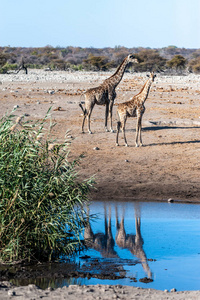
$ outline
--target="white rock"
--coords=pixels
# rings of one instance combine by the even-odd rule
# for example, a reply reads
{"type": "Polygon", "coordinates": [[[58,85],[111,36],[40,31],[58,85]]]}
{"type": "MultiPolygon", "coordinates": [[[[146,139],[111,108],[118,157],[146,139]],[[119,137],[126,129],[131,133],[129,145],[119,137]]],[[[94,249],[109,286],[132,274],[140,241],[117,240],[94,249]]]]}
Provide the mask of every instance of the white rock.
{"type": "Polygon", "coordinates": [[[168,201],[170,203],[174,202],[175,201],[171,198],[169,198],[168,201]]]}
{"type": "Polygon", "coordinates": [[[15,291],[11,290],[8,291],[8,296],[15,296],[16,295],[15,291]]]}

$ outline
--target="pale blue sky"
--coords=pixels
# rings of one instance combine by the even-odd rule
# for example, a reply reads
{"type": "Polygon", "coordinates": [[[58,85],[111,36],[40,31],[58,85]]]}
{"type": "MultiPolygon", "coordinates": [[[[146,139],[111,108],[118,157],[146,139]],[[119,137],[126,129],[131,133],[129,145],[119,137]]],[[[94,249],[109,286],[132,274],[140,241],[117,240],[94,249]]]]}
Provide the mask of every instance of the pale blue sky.
{"type": "Polygon", "coordinates": [[[92,47],[113,47],[121,45],[127,47],[144,47],[159,48],[174,45],[178,47],[193,48],[200,48],[200,0],[36,0],[32,1],[26,0],[1,0],[0,35],[0,46],[42,47],[48,45],[65,47],[69,46],[92,47]]]}

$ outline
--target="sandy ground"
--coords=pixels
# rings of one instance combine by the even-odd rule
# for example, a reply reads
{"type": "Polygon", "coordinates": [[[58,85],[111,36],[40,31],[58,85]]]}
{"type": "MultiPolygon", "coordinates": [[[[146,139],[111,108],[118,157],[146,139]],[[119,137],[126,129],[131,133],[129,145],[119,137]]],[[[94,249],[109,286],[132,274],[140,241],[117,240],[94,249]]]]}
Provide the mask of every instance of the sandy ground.
{"type": "MultiPolygon", "coordinates": [[[[104,125],[105,107],[96,105],[92,113],[91,122],[92,135],[87,133],[87,121],[85,128],[85,134],[81,133],[82,112],[77,103],[84,100],[81,93],[90,87],[96,86],[113,73],[78,73],[34,71],[30,71],[27,76],[23,74],[11,75],[0,75],[0,97],[1,105],[0,116],[12,110],[14,106],[18,106],[16,115],[26,114],[24,120],[33,119],[42,119],[51,105],[52,109],[52,120],[57,123],[53,135],[59,142],[63,141],[67,130],[69,130],[68,136],[71,141],[71,152],[69,159],[84,153],[85,157],[82,161],[80,167],[80,177],[85,179],[95,174],[96,188],[92,193],[92,199],[119,199],[166,200],[170,198],[176,200],[199,201],[200,180],[199,182],[200,130],[200,76],[195,75],[183,76],[162,76],[158,74],[146,102],[146,109],[143,119],[143,130],[142,134],[144,147],[135,148],[135,128],[136,122],[135,118],[128,118],[126,129],[126,134],[129,147],[125,147],[121,132],[119,136],[119,147],[115,146],[116,133],[105,132],[104,125]]],[[[146,80],[146,74],[134,74],[126,73],[117,89],[117,96],[113,112],[113,122],[115,130],[117,121],[116,104],[130,99],[133,95],[138,93],[146,80]]]]}
{"type": "Polygon", "coordinates": [[[34,285],[30,285],[26,287],[14,287],[10,286],[8,282],[0,282],[0,299],[4,300],[11,299],[25,300],[26,299],[59,299],[57,300],[66,299],[72,300],[79,299],[87,300],[94,299],[98,300],[123,299],[127,299],[142,300],[146,299],[151,300],[162,300],[166,299],[173,300],[200,300],[200,291],[185,291],[181,292],[171,291],[161,291],[150,289],[145,289],[133,287],[125,286],[95,285],[97,286],[83,286],[71,285],[68,287],[59,288],[55,290],[49,289],[43,290],[39,289],[34,285]]]}
{"type": "MultiPolygon", "coordinates": [[[[125,147],[121,133],[119,137],[119,147],[115,146],[116,133],[105,132],[104,127],[105,106],[95,106],[91,118],[91,127],[93,134],[87,134],[87,121],[85,128],[85,134],[81,133],[82,112],[78,104],[85,99],[80,95],[89,88],[99,85],[105,79],[112,75],[112,73],[62,72],[49,72],[33,70],[26,75],[22,73],[9,75],[0,75],[0,98],[1,104],[0,117],[16,107],[15,116],[25,115],[24,120],[42,119],[51,105],[51,119],[57,123],[52,134],[52,138],[56,138],[58,143],[64,140],[66,133],[70,142],[70,150],[69,159],[73,159],[84,152],[84,157],[81,162],[79,172],[80,179],[84,179],[94,175],[96,183],[95,188],[91,193],[91,199],[96,200],[128,199],[133,200],[151,200],[166,201],[171,198],[176,201],[199,202],[200,180],[199,182],[200,134],[200,76],[191,74],[187,76],[165,76],[158,74],[153,84],[145,106],[146,110],[143,119],[143,147],[135,148],[135,129],[136,121],[134,117],[127,120],[126,134],[129,147],[125,147]]],[[[170,293],[126,287],[74,287],[59,289],[52,292],[39,290],[32,286],[25,288],[15,288],[16,294],[26,293],[26,296],[19,296],[18,299],[37,299],[40,294],[50,299],[64,299],[64,294],[67,299],[76,299],[81,295],[82,299],[110,299],[119,297],[119,299],[200,299],[200,292],[170,293]]],[[[126,73],[117,89],[117,95],[113,112],[113,122],[115,130],[117,121],[116,108],[117,103],[126,101],[139,92],[146,80],[146,74],[126,73]]],[[[8,299],[8,289],[0,287],[0,299],[8,299]]]]}

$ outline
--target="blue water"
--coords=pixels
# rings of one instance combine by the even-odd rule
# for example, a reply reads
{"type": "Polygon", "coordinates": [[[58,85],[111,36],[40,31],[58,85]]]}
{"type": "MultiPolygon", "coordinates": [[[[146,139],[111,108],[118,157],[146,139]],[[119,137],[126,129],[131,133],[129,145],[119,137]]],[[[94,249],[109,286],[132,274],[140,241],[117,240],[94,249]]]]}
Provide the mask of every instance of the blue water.
{"type": "Polygon", "coordinates": [[[33,283],[43,288],[50,286],[54,288],[66,286],[70,284],[77,284],[81,285],[86,284],[117,284],[162,290],[175,288],[179,291],[186,290],[200,290],[200,205],[196,204],[165,203],[155,202],[106,202],[101,201],[91,203],[89,210],[90,215],[96,214],[96,217],[85,230],[84,235],[90,239],[90,248],[86,251],[80,253],[72,260],[79,266],[81,271],[86,267],[86,273],[89,265],[96,261],[98,262],[90,272],[97,272],[98,266],[107,266],[109,274],[113,273],[112,265],[120,268],[120,274],[125,274],[125,278],[116,280],[98,279],[94,277],[90,279],[85,278],[55,279],[42,278],[25,281],[15,280],[14,283],[18,285],[24,285],[33,283]],[[154,281],[146,283],[140,282],[140,279],[146,277],[154,281]],[[88,259],[83,258],[87,255],[88,259]]]}
{"type": "MultiPolygon", "coordinates": [[[[200,205],[192,204],[167,203],[151,202],[93,202],[90,206],[90,214],[97,214],[98,219],[90,223],[90,234],[93,233],[93,241],[92,248],[81,254],[90,256],[90,260],[98,259],[104,261],[118,262],[123,263],[123,269],[126,273],[126,278],[117,280],[81,279],[80,284],[118,284],[135,286],[147,288],[153,288],[161,290],[175,288],[180,291],[183,290],[200,290],[200,205]],[[153,281],[148,283],[143,283],[138,280],[145,277],[153,279],[153,281]],[[131,261],[137,261],[135,265],[130,264],[131,261]],[[101,243],[97,239],[101,235],[101,243]],[[132,277],[136,278],[136,282],[133,282],[132,277]],[[121,224],[122,219],[124,220],[121,224]]],[[[81,264],[88,264],[78,256],[77,261],[81,264]]]]}

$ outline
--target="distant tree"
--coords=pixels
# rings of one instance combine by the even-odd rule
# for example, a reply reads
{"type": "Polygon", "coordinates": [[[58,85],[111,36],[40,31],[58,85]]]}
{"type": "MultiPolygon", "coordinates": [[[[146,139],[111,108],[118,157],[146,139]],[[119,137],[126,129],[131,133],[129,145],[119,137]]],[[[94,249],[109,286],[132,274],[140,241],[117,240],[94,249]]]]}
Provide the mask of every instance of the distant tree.
{"type": "MultiPolygon", "coordinates": [[[[92,70],[105,70],[117,67],[129,53],[133,53],[138,56],[140,63],[134,66],[134,70],[140,72],[153,70],[163,70],[167,68],[166,61],[172,60],[174,56],[179,55],[183,56],[189,62],[184,64],[189,66],[191,70],[196,72],[198,66],[195,67],[195,63],[194,59],[200,57],[200,49],[192,49],[178,48],[175,46],[170,46],[156,49],[137,47],[128,48],[121,46],[98,48],[91,47],[85,48],[71,46],[63,47],[52,47],[50,44],[45,47],[12,47],[8,46],[4,47],[0,47],[0,72],[6,72],[6,70],[16,70],[16,65],[19,66],[23,58],[26,59],[27,68],[43,68],[48,66],[51,64],[60,69],[59,65],[63,63],[55,60],[61,60],[68,66],[75,68],[79,67],[92,70]],[[5,67],[2,69],[2,64],[5,67]]],[[[178,66],[178,70],[182,68],[178,66]]],[[[175,70],[176,67],[172,66],[175,70]]]]}
{"type": "Polygon", "coordinates": [[[129,53],[128,51],[120,50],[120,51],[115,53],[114,56],[114,60],[116,64],[116,66],[120,64],[123,60],[129,53]]]}
{"type": "Polygon", "coordinates": [[[198,49],[194,52],[193,52],[192,56],[194,59],[200,57],[200,49],[198,49]]]}
{"type": "Polygon", "coordinates": [[[165,52],[170,55],[176,55],[178,51],[178,48],[176,46],[172,45],[169,46],[164,48],[165,52]]]}
{"type": "Polygon", "coordinates": [[[86,66],[86,68],[93,69],[98,71],[99,70],[107,70],[111,64],[110,62],[109,64],[109,61],[107,57],[103,56],[94,56],[90,54],[89,55],[87,59],[84,59],[84,62],[86,66]]]}
{"type": "Polygon", "coordinates": [[[200,55],[190,61],[188,65],[189,71],[192,72],[196,73],[200,73],[200,55]]]}
{"type": "Polygon", "coordinates": [[[3,53],[0,53],[0,68],[1,68],[6,64],[7,60],[7,55],[3,53]]]}
{"type": "Polygon", "coordinates": [[[51,69],[62,70],[66,70],[67,66],[67,63],[62,59],[54,59],[54,61],[53,59],[49,65],[51,69]]]}
{"type": "Polygon", "coordinates": [[[140,51],[136,56],[139,62],[139,64],[135,65],[134,69],[137,71],[143,72],[155,70],[154,71],[162,70],[164,67],[165,69],[166,59],[162,57],[161,57],[158,51],[153,49],[144,49],[140,51]]]}
{"type": "Polygon", "coordinates": [[[176,71],[180,70],[181,69],[185,69],[187,60],[181,55],[176,55],[169,61],[167,61],[167,65],[169,68],[176,69],[176,71]]]}

